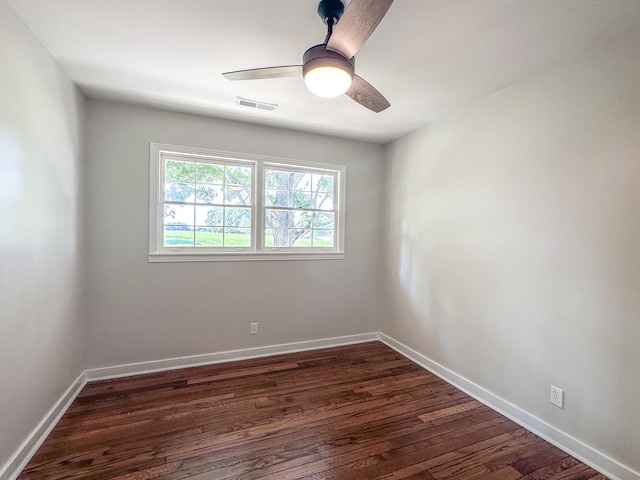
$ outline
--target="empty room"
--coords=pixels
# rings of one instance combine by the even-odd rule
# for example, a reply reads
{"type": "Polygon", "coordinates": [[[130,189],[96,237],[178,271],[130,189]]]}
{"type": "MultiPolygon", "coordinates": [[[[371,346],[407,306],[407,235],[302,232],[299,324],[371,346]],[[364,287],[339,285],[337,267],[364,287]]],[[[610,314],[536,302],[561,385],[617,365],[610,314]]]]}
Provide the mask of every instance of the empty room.
{"type": "Polygon", "coordinates": [[[640,480],[640,0],[0,0],[0,408],[0,480],[83,479],[273,479],[640,480]]]}

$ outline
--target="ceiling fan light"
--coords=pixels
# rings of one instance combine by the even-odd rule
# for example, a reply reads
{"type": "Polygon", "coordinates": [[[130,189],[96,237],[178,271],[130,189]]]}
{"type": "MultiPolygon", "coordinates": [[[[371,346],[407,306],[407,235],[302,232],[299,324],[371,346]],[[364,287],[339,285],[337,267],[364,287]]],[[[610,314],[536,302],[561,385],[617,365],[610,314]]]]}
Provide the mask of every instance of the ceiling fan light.
{"type": "Polygon", "coordinates": [[[304,78],[307,88],[313,93],[318,96],[326,98],[332,98],[344,94],[350,87],[352,80],[352,75],[343,69],[335,66],[318,66],[306,72],[304,78]]]}

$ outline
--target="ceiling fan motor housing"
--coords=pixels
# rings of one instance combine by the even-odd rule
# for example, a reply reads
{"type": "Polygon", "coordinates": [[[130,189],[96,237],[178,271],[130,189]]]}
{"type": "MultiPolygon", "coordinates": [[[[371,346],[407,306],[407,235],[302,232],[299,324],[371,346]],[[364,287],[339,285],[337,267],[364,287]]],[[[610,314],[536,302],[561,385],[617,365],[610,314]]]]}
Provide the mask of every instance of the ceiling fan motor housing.
{"type": "Polygon", "coordinates": [[[325,44],[319,44],[310,48],[304,53],[303,60],[303,76],[306,76],[307,72],[318,67],[336,67],[345,71],[353,78],[355,70],[355,57],[348,59],[336,52],[327,49],[325,44]]]}

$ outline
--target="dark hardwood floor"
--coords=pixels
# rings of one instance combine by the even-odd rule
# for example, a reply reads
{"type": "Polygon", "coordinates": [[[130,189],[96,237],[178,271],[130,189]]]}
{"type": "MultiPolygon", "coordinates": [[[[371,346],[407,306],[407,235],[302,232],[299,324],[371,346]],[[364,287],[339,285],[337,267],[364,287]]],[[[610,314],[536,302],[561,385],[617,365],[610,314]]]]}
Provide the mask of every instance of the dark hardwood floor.
{"type": "Polygon", "coordinates": [[[117,479],[121,480],[226,479],[487,479],[492,480],[533,479],[603,479],[607,478],[451,386],[379,342],[363,344],[95,382],[86,386],[23,472],[19,479],[117,479]]]}

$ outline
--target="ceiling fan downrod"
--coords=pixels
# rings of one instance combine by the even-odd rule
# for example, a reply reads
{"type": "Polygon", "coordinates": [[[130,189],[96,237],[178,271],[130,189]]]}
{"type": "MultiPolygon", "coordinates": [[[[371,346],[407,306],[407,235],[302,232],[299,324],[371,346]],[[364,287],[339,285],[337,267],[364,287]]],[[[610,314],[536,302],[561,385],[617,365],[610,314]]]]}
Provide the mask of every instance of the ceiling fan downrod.
{"type": "Polygon", "coordinates": [[[327,44],[333,33],[333,26],[338,22],[344,11],[344,4],[339,0],[321,0],[318,6],[318,13],[319,15],[327,26],[327,34],[323,44],[327,44]]]}

